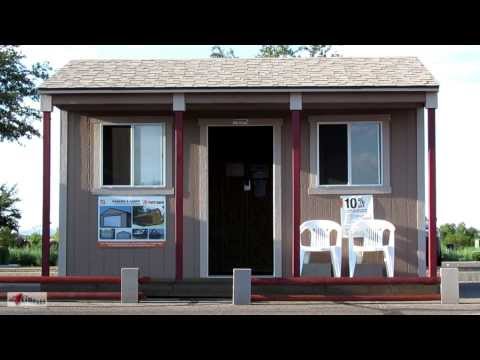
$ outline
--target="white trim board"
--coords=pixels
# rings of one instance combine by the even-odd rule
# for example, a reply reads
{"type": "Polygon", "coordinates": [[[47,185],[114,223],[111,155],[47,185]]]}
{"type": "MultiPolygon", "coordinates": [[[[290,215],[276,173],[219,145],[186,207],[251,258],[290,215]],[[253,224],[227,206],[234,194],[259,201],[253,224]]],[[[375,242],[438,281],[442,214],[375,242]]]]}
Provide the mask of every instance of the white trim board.
{"type": "Polygon", "coordinates": [[[418,263],[418,276],[426,276],[426,240],[425,217],[425,129],[424,108],[422,107],[417,109],[417,115],[416,119],[417,127],[417,219],[418,241],[417,249],[418,263]]]}
{"type": "Polygon", "coordinates": [[[208,275],[208,263],[209,255],[208,248],[209,238],[208,221],[209,223],[208,210],[209,206],[208,199],[208,128],[215,126],[273,126],[273,238],[274,266],[273,277],[282,277],[282,233],[281,170],[281,133],[282,119],[245,119],[241,121],[237,119],[199,119],[200,133],[199,164],[199,208],[200,230],[200,277],[204,278],[217,277],[208,275]]]}
{"type": "MultiPolygon", "coordinates": [[[[93,126],[92,162],[93,173],[91,187],[91,193],[97,195],[173,195],[174,191],[172,178],[173,146],[172,136],[173,132],[172,126],[173,121],[171,117],[161,116],[133,116],[129,117],[121,116],[112,116],[108,117],[94,117],[90,118],[93,126]],[[115,126],[130,125],[148,125],[162,123],[163,124],[164,136],[163,154],[164,158],[163,181],[163,185],[103,185],[102,182],[102,146],[103,139],[102,133],[104,125],[115,126]]],[[[133,175],[131,172],[131,182],[133,181],[133,175]]],[[[133,163],[130,170],[133,172],[133,163]]],[[[131,157],[133,157],[133,151],[131,151],[131,157]]],[[[133,146],[133,140],[130,145],[133,146]]]]}
{"type": "MultiPolygon", "coordinates": [[[[344,194],[361,194],[365,193],[380,194],[386,194],[391,193],[390,170],[390,114],[353,114],[351,115],[317,115],[309,116],[310,128],[310,171],[308,193],[309,195],[344,194]],[[318,172],[318,126],[321,124],[335,124],[352,123],[354,122],[373,122],[381,124],[381,146],[382,150],[380,155],[381,169],[381,179],[382,181],[380,185],[319,185],[318,172]]],[[[349,164],[349,179],[351,179],[350,168],[349,164]]],[[[347,135],[350,136],[350,130],[347,135]]],[[[348,142],[350,148],[350,139],[348,142]]]]}
{"type": "Polygon", "coordinates": [[[68,205],[68,140],[68,112],[64,111],[60,111],[60,167],[59,190],[59,242],[58,265],[58,276],[67,276],[67,223],[68,219],[67,215],[68,205]]]}

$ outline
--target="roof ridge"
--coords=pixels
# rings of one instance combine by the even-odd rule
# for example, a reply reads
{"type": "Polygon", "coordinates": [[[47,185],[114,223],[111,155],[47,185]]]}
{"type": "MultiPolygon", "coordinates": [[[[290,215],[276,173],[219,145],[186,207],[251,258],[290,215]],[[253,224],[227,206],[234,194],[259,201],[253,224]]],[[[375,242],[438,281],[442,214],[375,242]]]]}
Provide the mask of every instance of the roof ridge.
{"type": "Polygon", "coordinates": [[[366,59],[370,60],[375,59],[420,59],[416,56],[339,56],[337,57],[257,57],[235,58],[217,58],[213,57],[197,58],[146,58],[138,59],[132,58],[128,59],[120,58],[101,58],[79,59],[72,59],[66,64],[73,62],[89,62],[91,61],[100,62],[119,61],[119,62],[126,61],[181,61],[228,61],[255,60],[261,61],[268,60],[280,61],[301,60],[337,60],[339,61],[347,59],[366,59]]]}

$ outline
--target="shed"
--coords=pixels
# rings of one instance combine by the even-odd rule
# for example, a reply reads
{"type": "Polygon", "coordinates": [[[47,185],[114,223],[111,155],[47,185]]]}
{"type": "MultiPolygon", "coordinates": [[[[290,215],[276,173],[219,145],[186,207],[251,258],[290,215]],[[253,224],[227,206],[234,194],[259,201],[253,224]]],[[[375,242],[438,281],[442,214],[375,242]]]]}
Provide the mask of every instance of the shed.
{"type": "MultiPolygon", "coordinates": [[[[55,106],[61,110],[60,248],[59,273],[63,275],[118,275],[121,267],[139,267],[142,275],[163,279],[208,278],[230,276],[234,267],[250,267],[255,275],[274,277],[299,277],[300,223],[312,219],[327,219],[340,222],[341,195],[368,194],[373,196],[375,217],[388,220],[396,226],[395,253],[395,277],[436,275],[436,233],[430,230],[428,247],[425,238],[425,151],[428,146],[429,191],[429,229],[436,229],[435,158],[435,114],[439,84],[418,59],[413,57],[361,58],[286,58],[161,60],[72,60],[40,86],[41,105],[44,116],[44,174],[48,180],[50,173],[50,113],[55,106]],[[98,225],[97,201],[99,196],[144,196],[166,196],[166,226],[163,242],[154,247],[128,245],[128,250],[97,247],[98,225]],[[428,143],[424,142],[426,108],[428,112],[428,143]]],[[[342,276],[348,276],[347,250],[344,245],[342,276]]],[[[49,202],[44,207],[44,223],[49,224],[49,202]]],[[[44,183],[44,197],[49,198],[49,185],[44,183]]],[[[48,274],[48,262],[44,261],[43,273],[48,274]]]]}

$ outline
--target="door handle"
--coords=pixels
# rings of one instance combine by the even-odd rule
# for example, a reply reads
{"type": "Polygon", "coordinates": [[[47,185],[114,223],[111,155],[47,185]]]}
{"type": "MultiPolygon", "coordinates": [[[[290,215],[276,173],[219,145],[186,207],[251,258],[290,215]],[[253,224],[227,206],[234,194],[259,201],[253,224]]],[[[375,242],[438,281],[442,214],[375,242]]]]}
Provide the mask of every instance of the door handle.
{"type": "Polygon", "coordinates": [[[248,185],[245,180],[244,182],[244,191],[250,191],[251,189],[251,184],[250,179],[248,179],[248,185]]]}

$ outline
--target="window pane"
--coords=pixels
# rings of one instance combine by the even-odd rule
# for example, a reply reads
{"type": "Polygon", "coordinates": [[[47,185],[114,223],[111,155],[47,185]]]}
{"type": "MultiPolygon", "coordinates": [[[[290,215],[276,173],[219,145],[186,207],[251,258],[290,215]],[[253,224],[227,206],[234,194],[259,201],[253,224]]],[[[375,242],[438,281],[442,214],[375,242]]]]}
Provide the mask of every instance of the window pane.
{"type": "Polygon", "coordinates": [[[329,125],[319,125],[319,176],[320,174],[319,183],[321,185],[348,184],[348,151],[347,128],[347,124],[329,125]]]}
{"type": "Polygon", "coordinates": [[[163,127],[162,125],[142,125],[134,127],[134,177],[135,185],[163,185],[163,144],[164,140],[163,127]]]}
{"type": "Polygon", "coordinates": [[[103,185],[130,185],[130,126],[103,126],[103,185]]]}
{"type": "Polygon", "coordinates": [[[352,167],[352,184],[380,184],[380,171],[379,167],[380,147],[379,140],[380,128],[380,124],[366,123],[351,124],[351,145],[352,167]]]}

